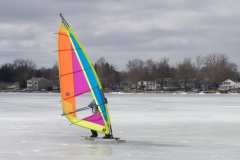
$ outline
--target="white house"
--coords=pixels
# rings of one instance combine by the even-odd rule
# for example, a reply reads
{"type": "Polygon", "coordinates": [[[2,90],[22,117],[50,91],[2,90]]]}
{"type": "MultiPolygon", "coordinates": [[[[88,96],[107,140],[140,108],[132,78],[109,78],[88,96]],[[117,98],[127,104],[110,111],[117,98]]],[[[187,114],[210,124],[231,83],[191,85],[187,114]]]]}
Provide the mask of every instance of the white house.
{"type": "Polygon", "coordinates": [[[139,81],[137,85],[137,89],[140,90],[156,90],[160,89],[160,84],[156,83],[156,81],[139,81]]]}
{"type": "Polygon", "coordinates": [[[229,79],[226,80],[221,83],[223,84],[219,86],[219,90],[223,90],[236,89],[240,88],[240,83],[239,82],[235,82],[229,79]]]}

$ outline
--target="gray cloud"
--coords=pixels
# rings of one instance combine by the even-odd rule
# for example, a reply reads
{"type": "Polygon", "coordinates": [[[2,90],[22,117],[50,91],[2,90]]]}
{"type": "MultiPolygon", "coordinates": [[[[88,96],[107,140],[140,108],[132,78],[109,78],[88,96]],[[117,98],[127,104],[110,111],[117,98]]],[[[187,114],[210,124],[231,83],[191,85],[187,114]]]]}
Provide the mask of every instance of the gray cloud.
{"type": "Polygon", "coordinates": [[[168,57],[173,64],[178,61],[184,58],[193,58],[200,54],[205,55],[216,53],[225,53],[230,59],[233,62],[240,66],[240,56],[238,53],[240,46],[240,31],[239,33],[240,22],[238,18],[240,15],[240,2],[233,0],[226,1],[222,0],[204,0],[200,1],[184,0],[161,0],[163,1],[151,0],[147,1],[141,0],[83,0],[79,1],[75,0],[67,1],[68,0],[36,1],[24,0],[20,1],[6,0],[2,0],[0,8],[0,28],[1,32],[0,37],[0,65],[6,62],[11,62],[15,59],[20,57],[33,60],[40,66],[51,67],[57,60],[57,53],[52,51],[57,50],[57,35],[52,33],[57,33],[61,20],[58,13],[62,13],[81,41],[93,62],[101,57],[105,57],[107,61],[113,64],[120,70],[124,69],[127,61],[133,58],[140,58],[144,60],[149,58],[158,59],[162,57],[168,57]]]}

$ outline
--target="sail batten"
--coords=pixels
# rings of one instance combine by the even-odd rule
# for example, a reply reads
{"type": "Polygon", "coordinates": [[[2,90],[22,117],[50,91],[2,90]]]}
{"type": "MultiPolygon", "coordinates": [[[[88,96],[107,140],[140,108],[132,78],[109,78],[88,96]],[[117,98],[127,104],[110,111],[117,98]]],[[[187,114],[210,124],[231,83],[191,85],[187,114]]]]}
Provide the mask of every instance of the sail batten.
{"type": "Polygon", "coordinates": [[[108,107],[103,93],[101,84],[94,68],[91,61],[79,40],[76,36],[71,28],[61,14],[62,22],[58,34],[58,52],[59,74],[60,86],[61,90],[62,106],[64,113],[71,123],[82,127],[98,131],[107,134],[111,133],[111,124],[110,117],[108,111],[108,107]],[[87,92],[91,92],[92,96],[96,103],[99,111],[98,114],[91,115],[91,113],[86,117],[79,117],[75,112],[77,108],[81,108],[81,106],[77,106],[76,102],[76,98],[87,92]]]}
{"type": "Polygon", "coordinates": [[[66,76],[68,75],[77,73],[85,70],[85,71],[89,69],[90,69],[92,68],[87,68],[87,69],[75,71],[70,73],[67,73],[60,75],[61,77],[66,76]]]}
{"type": "Polygon", "coordinates": [[[74,49],[66,49],[58,50],[58,52],[62,52],[72,50],[79,50],[81,48],[78,48],[74,49]]]}

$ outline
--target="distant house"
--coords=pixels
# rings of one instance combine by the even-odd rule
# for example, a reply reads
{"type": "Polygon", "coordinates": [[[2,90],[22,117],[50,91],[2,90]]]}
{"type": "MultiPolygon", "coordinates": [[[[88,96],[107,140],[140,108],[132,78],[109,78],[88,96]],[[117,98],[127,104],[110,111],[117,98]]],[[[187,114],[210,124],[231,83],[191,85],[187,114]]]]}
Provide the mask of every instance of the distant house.
{"type": "Polygon", "coordinates": [[[0,89],[5,90],[18,90],[20,87],[19,82],[0,82],[0,89]]]}
{"type": "Polygon", "coordinates": [[[129,81],[129,80],[125,80],[121,82],[120,85],[120,89],[122,89],[126,91],[128,91],[132,89],[136,88],[136,85],[129,81]]]}
{"type": "Polygon", "coordinates": [[[46,79],[42,77],[39,78],[35,77],[30,78],[32,79],[27,80],[27,90],[35,91],[46,90],[47,90],[47,89],[50,85],[49,80],[46,79]]]}
{"type": "MultiPolygon", "coordinates": [[[[163,87],[162,87],[164,90],[168,90],[177,89],[178,87],[177,83],[171,78],[164,78],[163,81],[162,85],[163,83],[163,87]]],[[[160,87],[161,85],[160,81],[161,83],[161,79],[159,78],[155,80],[157,81],[155,82],[159,82],[160,83],[160,87]]]]}
{"type": "Polygon", "coordinates": [[[221,85],[219,86],[219,90],[224,90],[235,89],[239,89],[240,87],[240,83],[239,82],[235,82],[229,79],[228,79],[224,81],[223,81],[221,85]]]}
{"type": "Polygon", "coordinates": [[[160,84],[159,84],[155,81],[139,81],[137,85],[137,89],[140,90],[159,90],[160,88],[160,84]]]}
{"type": "Polygon", "coordinates": [[[200,86],[200,81],[197,79],[190,79],[186,82],[183,80],[179,80],[179,84],[181,88],[185,88],[185,87],[194,89],[198,89],[202,86],[200,86]]]}
{"type": "Polygon", "coordinates": [[[7,88],[9,89],[13,89],[17,90],[21,88],[20,87],[19,82],[15,82],[13,83],[8,85],[7,88]]]}
{"type": "Polygon", "coordinates": [[[57,79],[53,80],[51,80],[49,81],[50,85],[48,86],[48,90],[51,91],[59,91],[60,89],[60,87],[59,80],[57,79]]]}

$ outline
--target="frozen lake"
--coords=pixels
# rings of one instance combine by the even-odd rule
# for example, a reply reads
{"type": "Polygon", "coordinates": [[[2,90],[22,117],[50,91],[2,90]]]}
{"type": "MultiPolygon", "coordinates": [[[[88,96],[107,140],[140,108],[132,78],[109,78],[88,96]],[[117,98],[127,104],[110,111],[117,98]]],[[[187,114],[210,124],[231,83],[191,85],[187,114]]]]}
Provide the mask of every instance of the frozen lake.
{"type": "MultiPolygon", "coordinates": [[[[80,136],[90,135],[90,130],[73,125],[69,126],[70,122],[66,118],[61,116],[60,94],[52,93],[0,93],[0,160],[81,160],[85,159],[90,160],[100,159],[123,160],[127,159],[132,160],[219,160],[240,160],[240,94],[109,94],[105,94],[109,102],[109,108],[112,124],[114,136],[127,140],[127,143],[106,143],[83,140],[80,136]]],[[[92,96],[87,93],[86,100],[81,103],[87,105],[92,96]]]]}

